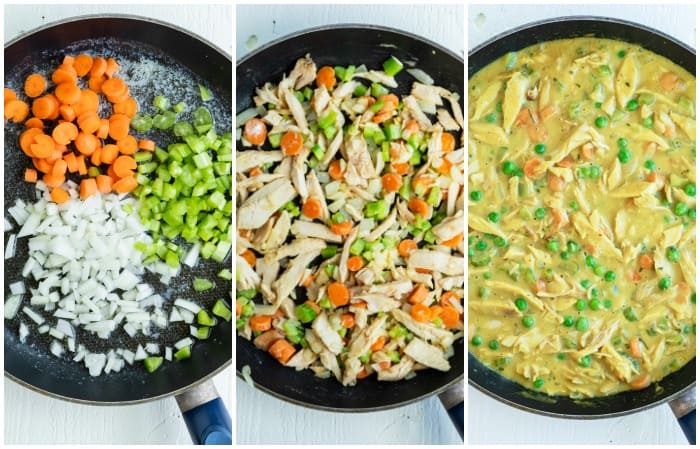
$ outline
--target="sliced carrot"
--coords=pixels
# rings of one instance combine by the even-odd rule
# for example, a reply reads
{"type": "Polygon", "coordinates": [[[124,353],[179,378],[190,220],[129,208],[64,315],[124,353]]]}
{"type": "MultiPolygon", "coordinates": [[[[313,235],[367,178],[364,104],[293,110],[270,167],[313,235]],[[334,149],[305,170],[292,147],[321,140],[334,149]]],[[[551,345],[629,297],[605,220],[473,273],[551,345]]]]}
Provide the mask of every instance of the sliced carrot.
{"type": "Polygon", "coordinates": [[[54,175],[50,173],[45,173],[41,180],[49,187],[53,188],[60,187],[65,181],[65,176],[61,175],[54,175]]]}
{"type": "Polygon", "coordinates": [[[60,187],[54,187],[51,191],[50,196],[53,201],[58,204],[62,204],[69,200],[70,196],[67,191],[60,187]]]}
{"type": "Polygon", "coordinates": [[[66,104],[59,106],[59,113],[60,115],[65,121],[70,122],[74,121],[76,119],[76,115],[73,109],[70,105],[64,105],[66,104]]]}
{"type": "Polygon", "coordinates": [[[285,364],[289,361],[296,351],[293,345],[284,339],[280,339],[276,341],[269,347],[268,352],[276,359],[281,363],[285,364]]]}
{"type": "Polygon", "coordinates": [[[112,58],[111,57],[106,60],[105,74],[108,78],[112,78],[120,68],[119,64],[112,58]]]}
{"type": "Polygon", "coordinates": [[[86,158],[84,154],[80,154],[76,158],[78,166],[78,173],[81,175],[86,175],[87,173],[87,168],[85,160],[86,158]]]}
{"type": "Polygon", "coordinates": [[[332,67],[328,66],[324,66],[319,69],[316,76],[316,80],[317,86],[325,86],[327,90],[331,90],[335,86],[336,82],[335,71],[332,67]]]}
{"type": "Polygon", "coordinates": [[[632,336],[629,340],[629,345],[630,355],[635,358],[640,359],[642,358],[641,344],[640,340],[638,336],[632,336]]]}
{"type": "Polygon", "coordinates": [[[19,135],[19,141],[20,147],[25,154],[30,157],[35,157],[31,150],[31,145],[35,142],[35,138],[37,135],[44,134],[42,130],[38,128],[28,128],[19,135]]]}
{"type": "Polygon", "coordinates": [[[73,123],[69,122],[64,122],[57,125],[54,129],[52,133],[53,138],[56,143],[63,145],[67,145],[78,137],[79,132],[77,127],[73,123]]]}
{"type": "Polygon", "coordinates": [[[633,380],[629,383],[630,387],[634,390],[639,390],[648,387],[651,383],[651,377],[649,373],[644,373],[633,380]]]}
{"type": "Polygon", "coordinates": [[[528,125],[532,124],[532,120],[530,114],[530,113],[527,108],[522,108],[516,116],[515,121],[515,125],[517,126],[521,126],[528,125]]]}
{"type": "Polygon", "coordinates": [[[133,175],[133,170],[136,170],[137,165],[133,157],[126,155],[118,156],[112,165],[115,173],[120,179],[127,176],[133,175]]]}
{"type": "Polygon", "coordinates": [[[429,190],[433,183],[433,176],[426,174],[420,174],[413,177],[411,184],[414,192],[419,196],[424,196],[429,190]]]}
{"type": "Polygon", "coordinates": [[[341,165],[340,160],[335,160],[330,163],[328,169],[328,173],[331,178],[335,180],[342,180],[344,176],[344,171],[341,165]]]}
{"type": "Polygon", "coordinates": [[[68,172],[73,173],[77,172],[78,170],[78,165],[77,160],[75,154],[71,152],[71,153],[66,154],[64,157],[64,161],[66,162],[67,166],[68,172]]]}
{"type": "Polygon", "coordinates": [[[680,83],[680,79],[676,73],[672,72],[664,72],[659,78],[659,84],[663,90],[667,91],[671,91],[675,89],[680,83]]]}
{"type": "Polygon", "coordinates": [[[77,74],[75,70],[72,65],[62,64],[52,74],[51,78],[53,82],[57,85],[68,82],[68,83],[77,84],[77,74]]]}
{"type": "Polygon", "coordinates": [[[97,187],[96,182],[94,178],[85,178],[80,183],[80,198],[85,199],[91,196],[97,192],[97,187]]]}
{"type": "Polygon", "coordinates": [[[453,291],[447,291],[442,294],[440,298],[439,303],[443,308],[446,307],[453,307],[452,301],[453,299],[458,302],[460,302],[459,300],[459,296],[453,291]]]}
{"type": "Polygon", "coordinates": [[[566,157],[562,159],[555,164],[556,166],[565,168],[569,168],[573,167],[576,163],[576,162],[573,157],[569,156],[566,156],[566,157]]]}
{"type": "Polygon", "coordinates": [[[449,175],[451,171],[452,165],[452,164],[448,159],[443,157],[441,161],[441,165],[436,168],[437,172],[443,175],[449,175]]]}
{"type": "Polygon", "coordinates": [[[374,352],[379,351],[384,348],[384,347],[386,343],[386,337],[382,335],[381,334],[370,347],[370,350],[374,352]]]}
{"type": "Polygon", "coordinates": [[[77,117],[81,116],[84,113],[90,111],[97,112],[99,108],[99,98],[97,94],[91,90],[87,89],[83,89],[81,92],[81,96],[78,102],[72,105],[74,111],[77,117]]]}
{"type": "Polygon", "coordinates": [[[90,156],[90,161],[93,166],[98,167],[102,164],[101,155],[101,148],[98,144],[98,146],[93,152],[90,156]]]}
{"type": "Polygon", "coordinates": [[[117,140],[117,145],[121,154],[129,155],[133,154],[137,151],[138,147],[138,143],[134,136],[128,135],[126,137],[118,141],[117,140]]]}
{"type": "Polygon", "coordinates": [[[72,104],[77,103],[80,99],[82,92],[80,88],[76,84],[70,83],[62,83],[57,86],[54,92],[59,101],[63,104],[72,104]]]}
{"type": "Polygon", "coordinates": [[[310,197],[304,203],[302,207],[302,213],[307,217],[311,219],[315,219],[320,217],[322,213],[322,206],[321,201],[316,198],[310,197]]]}
{"type": "Polygon", "coordinates": [[[38,128],[43,130],[44,125],[42,120],[38,118],[34,117],[32,117],[25,122],[25,127],[28,128],[38,128]]]}
{"type": "Polygon", "coordinates": [[[421,199],[417,198],[413,198],[408,201],[408,207],[410,211],[421,216],[423,218],[428,218],[431,214],[431,206],[425,201],[421,199]]]}
{"type": "Polygon", "coordinates": [[[69,55],[65,55],[63,60],[62,63],[64,65],[74,65],[75,59],[73,56],[69,55]]]}
{"type": "Polygon", "coordinates": [[[125,101],[120,102],[113,105],[113,109],[114,113],[118,113],[126,115],[132,118],[137,113],[138,109],[138,105],[135,99],[129,96],[125,101]]]}
{"type": "Polygon", "coordinates": [[[396,192],[402,187],[403,183],[401,176],[395,173],[387,173],[382,176],[381,181],[382,181],[382,185],[387,192],[396,192]]]}
{"type": "Polygon", "coordinates": [[[102,88],[102,85],[106,79],[103,75],[99,77],[93,77],[89,78],[88,82],[88,86],[89,90],[94,92],[96,93],[100,93],[102,88]]]}
{"type": "Polygon", "coordinates": [[[256,118],[252,118],[245,122],[244,130],[243,134],[245,139],[253,145],[258,146],[262,145],[267,137],[267,128],[265,124],[261,119],[256,118]]]}
{"type": "Polygon", "coordinates": [[[421,303],[416,303],[411,308],[411,315],[414,320],[420,323],[425,323],[430,321],[432,315],[429,307],[421,303]]]}
{"type": "Polygon", "coordinates": [[[410,165],[407,163],[396,163],[391,165],[391,166],[395,173],[402,176],[407,174],[410,170],[410,165]]]}
{"type": "Polygon", "coordinates": [[[563,192],[566,188],[566,182],[563,178],[559,177],[550,172],[548,175],[548,186],[551,191],[556,192],[563,192]]]}
{"type": "Polygon", "coordinates": [[[358,373],[357,372],[356,379],[361,380],[366,378],[369,377],[369,374],[365,368],[363,367],[358,373]]]}
{"type": "Polygon", "coordinates": [[[102,83],[102,93],[108,97],[118,97],[124,95],[124,93],[128,91],[128,87],[124,80],[120,78],[110,78],[102,83]]]}
{"type": "Polygon", "coordinates": [[[38,179],[38,173],[36,170],[31,168],[27,168],[26,170],[25,168],[25,174],[24,178],[26,182],[32,183],[36,183],[38,179]]]}
{"type": "Polygon", "coordinates": [[[312,274],[311,274],[305,278],[300,284],[303,287],[308,288],[312,283],[314,279],[314,275],[312,274]]]}
{"type": "Polygon", "coordinates": [[[255,267],[257,257],[256,256],[253,252],[252,250],[248,249],[239,255],[252,267],[255,267]]]}
{"type": "Polygon", "coordinates": [[[50,174],[53,168],[51,164],[46,160],[45,159],[33,158],[32,160],[35,167],[39,172],[46,174],[50,174]]]}
{"type": "Polygon", "coordinates": [[[92,67],[93,63],[93,59],[90,55],[86,54],[80,54],[74,58],[73,65],[76,72],[77,76],[83,77],[89,73],[92,67]]]}
{"type": "Polygon", "coordinates": [[[78,125],[82,131],[86,133],[93,134],[100,128],[101,124],[101,120],[97,112],[93,111],[86,111],[77,117],[77,121],[78,125]]]}
{"type": "Polygon", "coordinates": [[[111,164],[116,160],[119,155],[119,150],[116,144],[107,144],[102,147],[101,156],[102,163],[111,164]]]}
{"type": "Polygon", "coordinates": [[[455,308],[450,306],[442,307],[438,317],[441,319],[444,326],[448,329],[454,328],[459,325],[460,318],[460,314],[455,308]]]}
{"type": "Polygon", "coordinates": [[[342,283],[338,282],[335,282],[328,285],[327,292],[332,304],[337,307],[341,307],[349,304],[350,294],[348,287],[342,283]]]}
{"type": "Polygon", "coordinates": [[[135,176],[131,175],[122,178],[118,181],[113,184],[114,190],[118,193],[127,193],[133,191],[137,186],[138,188],[138,183],[135,176]]]}
{"type": "Polygon", "coordinates": [[[64,159],[60,159],[56,160],[53,166],[51,174],[55,175],[65,175],[67,170],[67,164],[64,159]]]}
{"type": "Polygon", "coordinates": [[[27,96],[31,98],[34,98],[39,96],[45,91],[47,83],[46,79],[42,75],[37,73],[33,73],[26,78],[24,86],[24,90],[27,96]]]}
{"type": "Polygon", "coordinates": [[[411,135],[415,133],[420,130],[420,126],[416,120],[410,119],[412,120],[407,120],[404,124],[404,130],[410,135],[411,135]]]}
{"type": "Polygon", "coordinates": [[[453,248],[458,246],[459,244],[463,239],[463,233],[460,233],[451,239],[442,242],[441,244],[448,247],[453,248]]]}
{"type": "Polygon", "coordinates": [[[558,108],[554,105],[548,105],[539,111],[539,116],[542,122],[545,123],[551,118],[559,112],[558,108]]]}
{"type": "Polygon", "coordinates": [[[417,249],[417,245],[415,241],[411,239],[406,239],[401,241],[398,245],[398,252],[401,257],[405,258],[409,257],[411,252],[417,249]]]}
{"type": "Polygon", "coordinates": [[[421,303],[427,299],[429,294],[428,290],[424,284],[418,284],[414,289],[408,298],[408,302],[411,304],[416,304],[421,303]]]}
{"type": "Polygon", "coordinates": [[[109,120],[109,136],[116,141],[123,139],[129,134],[129,130],[130,118],[123,114],[113,114],[109,120]]]}
{"type": "Polygon", "coordinates": [[[364,259],[360,256],[353,256],[347,259],[347,267],[350,272],[356,272],[360,270],[364,265],[364,259]]]}
{"type": "MultiPolygon", "coordinates": [[[[41,97],[34,100],[32,104],[32,114],[40,119],[51,119],[52,116],[57,109],[56,105],[47,94],[41,97]]],[[[4,107],[7,109],[7,105],[4,107]]]]}
{"type": "Polygon", "coordinates": [[[105,59],[101,57],[97,57],[92,59],[92,65],[89,73],[91,78],[96,77],[102,77],[105,73],[107,67],[107,63],[105,59]]]}
{"type": "Polygon", "coordinates": [[[4,89],[4,103],[7,103],[8,101],[17,99],[16,93],[11,89],[6,87],[4,89]]]}
{"type": "Polygon", "coordinates": [[[353,225],[352,221],[348,220],[341,223],[332,223],[330,227],[331,232],[337,235],[343,236],[349,234],[352,229],[353,225]]]}
{"type": "Polygon", "coordinates": [[[78,151],[84,155],[90,156],[95,150],[99,144],[99,140],[92,134],[80,131],[74,141],[75,146],[78,151]]]}
{"type": "Polygon", "coordinates": [[[652,257],[648,254],[642,254],[639,258],[638,265],[639,263],[640,268],[645,269],[652,269],[654,266],[654,261],[652,257]]]}
{"type": "Polygon", "coordinates": [[[349,329],[355,326],[355,318],[353,313],[346,313],[341,315],[341,325],[345,328],[349,329]]]}
{"type": "Polygon", "coordinates": [[[96,180],[97,189],[103,193],[110,193],[112,190],[112,178],[106,175],[101,175],[101,174],[96,176],[95,180],[96,180]]]}
{"type": "Polygon", "coordinates": [[[45,158],[51,155],[54,148],[55,143],[52,137],[44,134],[37,134],[34,138],[35,143],[31,145],[31,150],[35,157],[40,158],[45,158]]]}
{"type": "Polygon", "coordinates": [[[149,151],[151,152],[155,151],[155,142],[152,140],[144,139],[140,139],[138,142],[138,148],[145,151],[149,151]]]}
{"type": "Polygon", "coordinates": [[[456,145],[454,136],[447,132],[443,132],[441,136],[441,144],[443,153],[448,153],[454,151],[456,145]]]}
{"type": "Polygon", "coordinates": [[[252,330],[258,332],[262,332],[271,329],[272,325],[272,315],[255,315],[249,319],[249,324],[252,330]]]}
{"type": "Polygon", "coordinates": [[[301,152],[303,145],[303,138],[301,134],[297,132],[293,131],[287,131],[283,136],[280,142],[280,147],[284,155],[289,156],[293,156],[298,154],[301,152]]]}
{"type": "Polygon", "coordinates": [[[21,100],[14,99],[7,101],[4,105],[4,115],[5,119],[10,119],[17,123],[21,122],[25,120],[29,113],[29,105],[21,100]]]}
{"type": "Polygon", "coordinates": [[[544,173],[540,171],[543,164],[542,159],[535,157],[527,160],[523,166],[523,173],[527,176],[531,178],[540,178],[544,173]]]}

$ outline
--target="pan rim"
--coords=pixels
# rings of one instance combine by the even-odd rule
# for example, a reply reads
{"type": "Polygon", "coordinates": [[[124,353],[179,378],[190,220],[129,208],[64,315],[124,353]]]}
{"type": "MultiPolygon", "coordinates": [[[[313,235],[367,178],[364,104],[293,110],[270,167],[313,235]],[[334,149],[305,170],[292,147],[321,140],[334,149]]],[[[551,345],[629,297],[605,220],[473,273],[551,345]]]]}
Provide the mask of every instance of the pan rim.
{"type": "MultiPolygon", "coordinates": [[[[461,65],[465,65],[464,58],[457,53],[431,40],[404,30],[380,25],[353,23],[340,23],[338,24],[315,26],[294,32],[273,40],[249,52],[236,61],[237,69],[248,60],[273,47],[289,40],[317,32],[334,30],[375,31],[380,31],[392,33],[420,42],[444,53],[461,65]]],[[[438,395],[460,382],[464,382],[464,365],[462,365],[462,371],[460,375],[436,389],[409,399],[386,405],[367,407],[332,407],[310,403],[287,397],[260,384],[252,378],[253,388],[257,389],[285,402],[311,409],[343,413],[362,413],[388,410],[402,407],[427,398],[438,395]]],[[[237,377],[248,384],[237,366],[236,373],[237,377]]]]}
{"type": "MultiPolygon", "coordinates": [[[[4,47],[5,51],[11,46],[40,32],[59,26],[81,21],[104,19],[117,19],[156,25],[171,29],[197,41],[213,50],[232,64],[232,55],[210,41],[182,27],[162,20],[131,14],[105,13],[97,13],[69,17],[65,19],[54,21],[40,26],[23,33],[7,42],[4,47]]],[[[58,394],[33,385],[15,376],[4,369],[4,376],[17,384],[42,395],[72,403],[103,406],[135,405],[176,396],[184,392],[208,381],[232,365],[233,356],[231,352],[231,356],[217,368],[191,383],[169,392],[140,399],[117,401],[98,401],[75,398],[58,394]]]]}
{"type": "MultiPolygon", "coordinates": [[[[468,60],[487,47],[501,40],[516,34],[539,26],[565,22],[593,22],[625,25],[654,35],[682,48],[692,54],[696,55],[695,48],[664,32],[646,25],[623,19],[591,15],[573,15],[569,16],[562,16],[534,21],[509,29],[494,36],[479,44],[468,51],[468,60]]],[[[538,415],[557,418],[570,419],[591,420],[618,417],[643,411],[668,403],[694,389],[696,385],[696,379],[677,391],[667,396],[640,406],[621,411],[599,414],[585,414],[557,413],[526,406],[503,397],[497,393],[478,383],[468,375],[468,384],[487,396],[509,406],[538,415]]],[[[490,369],[474,356],[483,369],[490,369]]],[[[473,355],[467,349],[468,355],[473,355]]]]}
{"type": "Polygon", "coordinates": [[[237,68],[251,58],[256,56],[272,47],[292,39],[321,31],[342,30],[354,30],[359,31],[363,30],[382,31],[397,34],[428,45],[445,53],[454,59],[464,64],[464,58],[457,53],[433,41],[413,33],[399,29],[380,25],[353,23],[340,23],[338,24],[317,26],[290,33],[286,35],[268,42],[261,46],[249,52],[236,61],[237,68]]]}

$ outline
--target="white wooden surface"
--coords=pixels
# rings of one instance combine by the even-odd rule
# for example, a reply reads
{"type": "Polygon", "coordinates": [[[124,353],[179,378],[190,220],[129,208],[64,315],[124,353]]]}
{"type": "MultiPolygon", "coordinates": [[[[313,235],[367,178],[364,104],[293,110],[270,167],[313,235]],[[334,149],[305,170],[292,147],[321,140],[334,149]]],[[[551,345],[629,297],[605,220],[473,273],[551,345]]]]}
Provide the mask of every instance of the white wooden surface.
{"type": "MultiPolygon", "coordinates": [[[[669,408],[665,406],[621,418],[590,421],[572,421],[544,417],[520,411],[500,403],[470,387],[468,393],[468,443],[474,444],[680,444],[687,443],[669,408]]],[[[617,17],[651,26],[667,33],[695,47],[695,10],[694,6],[616,5],[597,5],[471,5],[468,10],[468,40],[470,49],[491,37],[514,27],[538,20],[568,15],[596,15],[610,17],[617,17]],[[485,15],[485,21],[476,20],[481,14],[485,15]]]]}
{"type": "MultiPolygon", "coordinates": [[[[253,389],[239,380],[236,387],[237,405],[237,443],[245,444],[458,444],[462,442],[436,397],[392,411],[361,414],[343,414],[315,411],[285,403],[253,389]]],[[[236,60],[251,50],[246,43],[253,34],[257,37],[258,46],[292,32],[316,26],[337,23],[359,23],[384,25],[409,31],[427,37],[460,54],[464,51],[464,14],[462,6],[414,5],[389,6],[385,5],[239,5],[236,9],[236,60]]]]}
{"type": "MultiPolygon", "coordinates": [[[[174,399],[168,399],[135,406],[103,407],[77,405],[42,396],[5,379],[4,384],[4,432],[5,444],[192,444],[174,399]]],[[[181,26],[204,37],[225,51],[232,53],[232,6],[189,6],[91,5],[75,4],[71,5],[6,5],[4,9],[4,36],[7,41],[25,32],[47,23],[74,16],[107,12],[139,15],[158,19],[181,26]]],[[[230,367],[213,379],[232,416],[232,400],[233,371],[230,367]]]]}

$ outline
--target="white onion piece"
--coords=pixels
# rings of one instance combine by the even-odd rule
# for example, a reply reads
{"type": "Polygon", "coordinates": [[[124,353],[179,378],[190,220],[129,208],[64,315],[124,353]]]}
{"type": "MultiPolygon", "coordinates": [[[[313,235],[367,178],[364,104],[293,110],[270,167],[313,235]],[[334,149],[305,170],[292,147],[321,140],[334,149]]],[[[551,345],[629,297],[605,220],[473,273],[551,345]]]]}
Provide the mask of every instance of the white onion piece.
{"type": "Polygon", "coordinates": [[[17,237],[16,234],[10,234],[6,247],[5,252],[4,258],[6,259],[10,259],[14,257],[15,256],[16,248],[16,241],[17,237]]]}
{"type": "Polygon", "coordinates": [[[4,304],[4,319],[13,319],[16,315],[18,311],[21,304],[22,299],[22,295],[12,295],[7,298],[4,304]]]}
{"type": "Polygon", "coordinates": [[[11,223],[6,216],[4,219],[4,232],[8,232],[14,229],[13,225],[11,223]]]}
{"type": "Polygon", "coordinates": [[[57,357],[61,357],[64,351],[64,347],[63,346],[59,341],[55,340],[53,340],[50,346],[50,352],[57,357]]]}
{"type": "Polygon", "coordinates": [[[148,352],[150,354],[159,354],[160,352],[159,345],[154,343],[147,343],[145,347],[146,352],[148,352]]]}
{"type": "Polygon", "coordinates": [[[415,68],[411,68],[406,70],[412,76],[420,83],[428,85],[433,85],[434,81],[432,77],[430,77],[427,73],[420,69],[415,68]]]}
{"type": "Polygon", "coordinates": [[[171,361],[172,359],[172,347],[166,347],[165,350],[165,356],[164,356],[166,360],[171,361]]]}
{"type": "Polygon", "coordinates": [[[139,345],[136,351],[134,359],[135,361],[139,361],[143,360],[148,357],[148,353],[144,350],[143,346],[139,344],[139,345]]]}
{"type": "Polygon", "coordinates": [[[180,340],[173,345],[178,350],[182,348],[187,346],[191,346],[194,342],[193,338],[187,337],[185,338],[180,340]]]}
{"type": "Polygon", "coordinates": [[[191,248],[183,260],[183,264],[184,264],[190,267],[194,267],[198,262],[200,249],[201,246],[199,242],[196,242],[191,248]]]}
{"type": "Polygon", "coordinates": [[[197,313],[201,310],[201,307],[195,303],[190,301],[179,298],[174,301],[174,305],[181,308],[189,311],[196,314],[197,313]]]}
{"type": "MultiPolygon", "coordinates": [[[[22,310],[28,317],[38,325],[42,325],[44,323],[45,319],[40,315],[27,306],[23,306],[22,310]]],[[[48,332],[48,327],[47,330],[48,332]]]]}

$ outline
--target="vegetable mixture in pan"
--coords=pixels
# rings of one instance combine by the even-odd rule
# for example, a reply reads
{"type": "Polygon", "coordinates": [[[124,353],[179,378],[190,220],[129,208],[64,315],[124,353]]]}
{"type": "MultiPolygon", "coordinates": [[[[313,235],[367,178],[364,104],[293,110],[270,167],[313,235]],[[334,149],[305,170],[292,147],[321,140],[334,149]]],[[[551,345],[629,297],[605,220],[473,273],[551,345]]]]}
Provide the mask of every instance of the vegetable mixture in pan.
{"type": "Polygon", "coordinates": [[[595,38],[582,38],[547,42],[505,55],[474,75],[469,82],[469,232],[468,237],[469,279],[469,349],[484,363],[526,387],[550,394],[581,398],[607,395],[629,389],[642,389],[683,366],[695,356],[696,225],[695,78],[679,66],[634,44],[595,38]]]}
{"type": "Polygon", "coordinates": [[[240,334],[290,368],[312,370],[320,377],[333,376],[344,385],[354,385],[359,380],[376,373],[378,379],[388,381],[411,377],[419,369],[449,370],[453,342],[463,335],[464,232],[463,187],[463,118],[458,95],[432,84],[430,77],[418,69],[407,70],[422,82],[414,82],[410,94],[402,97],[391,91],[399,86],[395,78],[404,65],[392,55],[379,71],[361,66],[318,68],[308,54],[276,85],[267,83],[256,90],[255,107],[240,113],[237,119],[239,145],[237,151],[237,327],[240,334]]]}

